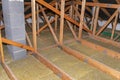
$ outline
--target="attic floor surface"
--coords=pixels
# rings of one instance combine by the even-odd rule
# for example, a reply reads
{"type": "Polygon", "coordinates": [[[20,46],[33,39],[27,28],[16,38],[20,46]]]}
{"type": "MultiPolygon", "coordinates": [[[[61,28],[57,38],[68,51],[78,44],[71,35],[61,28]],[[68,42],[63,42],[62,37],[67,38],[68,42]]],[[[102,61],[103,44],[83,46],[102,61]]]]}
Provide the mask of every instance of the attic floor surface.
{"type": "MultiPolygon", "coordinates": [[[[79,60],[72,56],[67,54],[57,47],[50,48],[45,50],[41,50],[41,48],[44,48],[48,46],[54,45],[55,43],[51,34],[47,33],[43,34],[42,32],[39,39],[38,37],[38,46],[40,54],[47,58],[49,60],[56,65],[61,69],[64,71],[76,80],[116,80],[116,79],[107,74],[106,74],[95,68],[91,66],[86,63],[79,60]]],[[[41,63],[36,59],[33,56],[29,55],[24,59],[16,61],[13,61],[7,51],[6,47],[6,45],[4,49],[5,55],[6,60],[5,58],[7,64],[11,69],[15,75],[18,79],[19,80],[60,80],[60,78],[55,75],[51,70],[41,63]]],[[[70,42],[65,44],[65,45],[73,49],[83,53],[84,54],[100,62],[105,64],[106,65],[119,71],[120,71],[120,60],[117,60],[110,57],[103,53],[92,49],[88,47],[74,41],[70,42]]],[[[9,80],[9,79],[1,66],[0,67],[0,80],[9,80]]],[[[65,33],[65,41],[68,40],[73,39],[72,34],[68,33],[65,33]]]]}

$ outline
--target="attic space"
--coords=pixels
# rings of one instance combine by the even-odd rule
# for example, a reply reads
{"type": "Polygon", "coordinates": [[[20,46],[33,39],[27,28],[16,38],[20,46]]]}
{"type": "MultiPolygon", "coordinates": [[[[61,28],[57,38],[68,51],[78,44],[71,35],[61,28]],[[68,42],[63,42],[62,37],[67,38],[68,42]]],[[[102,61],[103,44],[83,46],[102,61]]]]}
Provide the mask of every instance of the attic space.
{"type": "Polygon", "coordinates": [[[0,0],[0,80],[120,80],[120,0],[0,0]]]}

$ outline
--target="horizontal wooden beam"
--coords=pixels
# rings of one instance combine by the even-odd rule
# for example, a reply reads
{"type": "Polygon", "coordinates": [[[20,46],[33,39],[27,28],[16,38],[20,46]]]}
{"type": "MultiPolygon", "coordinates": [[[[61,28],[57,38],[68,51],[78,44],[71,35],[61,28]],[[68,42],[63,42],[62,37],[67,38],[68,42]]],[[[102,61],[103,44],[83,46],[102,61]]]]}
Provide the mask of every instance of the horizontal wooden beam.
{"type": "Polygon", "coordinates": [[[94,36],[93,38],[102,42],[109,43],[112,45],[116,46],[120,48],[120,43],[109,39],[103,38],[99,36],[94,36]]]}
{"type": "Polygon", "coordinates": [[[28,46],[14,41],[3,38],[2,37],[2,42],[6,44],[12,45],[18,47],[23,48],[27,50],[29,50],[33,52],[35,51],[34,48],[28,46]]]}
{"type": "MultiPolygon", "coordinates": [[[[112,15],[106,10],[108,9],[102,8],[100,9],[109,17],[112,15]]],[[[92,0],[96,3],[101,3],[97,0],[92,0]]]]}
{"type": "Polygon", "coordinates": [[[39,61],[45,65],[50,69],[59,77],[63,80],[74,80],[74,79],[62,70],[58,67],[52,63],[44,57],[39,53],[37,52],[38,53],[34,53],[33,56],[39,60],[39,61]]]}
{"type": "Polygon", "coordinates": [[[83,40],[82,38],[81,42],[82,44],[91,48],[102,52],[106,52],[106,54],[114,58],[120,59],[120,53],[117,52],[104,47],[94,43],[90,42],[86,40],[83,40]]]}
{"type": "MultiPolygon", "coordinates": [[[[20,43],[15,42],[10,40],[8,40],[4,38],[2,38],[2,42],[8,44],[18,47],[23,48],[29,50],[33,52],[36,52],[34,53],[33,54],[34,58],[35,57],[41,62],[49,68],[58,76],[61,78],[63,79],[61,80],[75,80],[71,77],[66,73],[59,68],[48,60],[44,57],[41,55],[39,55],[41,54],[35,51],[34,50],[33,48],[20,43]]],[[[7,65],[4,64],[3,67],[4,67],[6,71],[12,79],[10,80],[16,80],[18,79],[14,78],[16,76],[13,76],[12,72],[7,65]],[[11,76],[12,74],[12,78],[11,76]]]]}
{"type": "MultiPolygon", "coordinates": [[[[87,2],[86,1],[86,6],[93,6],[91,7],[96,6],[104,8],[119,8],[120,6],[119,4],[112,4],[100,3],[87,2]]],[[[74,3],[81,5],[82,3],[78,1],[77,1],[74,3]]]]}
{"type": "MultiPolygon", "coordinates": [[[[70,77],[70,76],[60,69],[55,65],[53,64],[41,55],[39,55],[41,54],[37,52],[33,54],[34,56],[44,64],[49,68],[57,75],[61,78],[63,79],[61,80],[75,80],[70,77]]],[[[5,43],[15,46],[29,50],[34,52],[34,49],[30,47],[16,42],[2,38],[3,43],[5,43]]],[[[3,64],[3,68],[4,67],[6,71],[9,75],[11,78],[11,80],[17,80],[15,77],[15,75],[14,77],[12,72],[7,65],[3,64]],[[12,75],[12,76],[11,77],[11,75],[12,75]]]]}
{"type": "MultiPolygon", "coordinates": [[[[36,0],[36,1],[46,7],[54,12],[59,15],[60,15],[60,11],[55,8],[43,0],[36,0]]],[[[78,26],[79,28],[79,23],[74,20],[67,15],[65,13],[64,17],[65,19],[78,26]]],[[[89,30],[84,26],[83,29],[88,32],[91,33],[93,32],[89,30]]]]}
{"type": "Polygon", "coordinates": [[[91,65],[92,66],[93,66],[102,71],[114,77],[119,80],[120,80],[120,72],[114,69],[109,67],[104,64],[97,61],[85,55],[84,54],[69,48],[64,46],[61,46],[64,51],[69,54],[79,59],[80,60],[81,60],[91,65]]]}

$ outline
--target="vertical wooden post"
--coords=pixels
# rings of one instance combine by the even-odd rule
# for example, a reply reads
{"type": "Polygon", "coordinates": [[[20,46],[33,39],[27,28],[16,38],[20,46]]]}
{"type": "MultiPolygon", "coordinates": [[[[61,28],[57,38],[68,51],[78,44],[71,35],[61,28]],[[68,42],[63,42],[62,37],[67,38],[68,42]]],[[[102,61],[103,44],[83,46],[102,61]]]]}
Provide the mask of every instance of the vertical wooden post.
{"type": "MultiPolygon", "coordinates": [[[[37,16],[36,14],[37,18],[37,30],[39,30],[39,4],[38,3],[36,4],[37,16]]],[[[38,35],[39,35],[39,34],[38,33],[38,35]]]]}
{"type": "MultiPolygon", "coordinates": [[[[75,19],[75,12],[73,7],[75,6],[74,1],[75,0],[71,0],[70,11],[69,9],[69,14],[71,18],[75,19]]],[[[73,28],[73,31],[76,27],[76,25],[72,24],[71,23],[71,27],[73,28]]]]}
{"type": "Polygon", "coordinates": [[[60,18],[61,16],[60,21],[60,43],[62,46],[63,42],[63,38],[64,26],[64,12],[65,4],[65,0],[61,0],[61,9],[60,18]]]}
{"type": "Polygon", "coordinates": [[[73,18],[73,12],[74,14],[73,7],[73,0],[71,0],[71,3],[69,13],[70,17],[73,18]]]}
{"type": "MultiPolygon", "coordinates": [[[[72,13],[74,13],[73,8],[73,0],[70,1],[71,5],[70,3],[69,15],[72,19],[74,14],[72,13]]],[[[72,26],[69,26],[73,28],[73,24],[69,24],[72,26]]],[[[67,23],[68,23],[68,22],[67,21],[67,23]]]]}
{"type": "Polygon", "coordinates": [[[5,62],[4,57],[3,48],[1,35],[1,29],[0,32],[0,55],[1,63],[4,63],[5,62]]]}
{"type": "MultiPolygon", "coordinates": [[[[57,18],[58,20],[58,15],[56,13],[55,18],[55,31],[57,32],[58,21],[57,18]]],[[[58,2],[54,3],[56,4],[56,9],[58,9],[58,2]]]]}
{"type": "Polygon", "coordinates": [[[33,37],[33,46],[35,50],[36,52],[37,50],[37,43],[36,30],[36,19],[35,6],[35,0],[33,0],[31,1],[32,11],[32,25],[33,37]]]}
{"type": "Polygon", "coordinates": [[[90,28],[90,30],[93,30],[94,23],[95,13],[96,9],[95,11],[96,7],[95,6],[91,9],[93,9],[92,12],[92,20],[90,28]]]}
{"type": "MultiPolygon", "coordinates": [[[[74,15],[76,22],[77,20],[77,12],[75,12],[75,17],[74,15]]],[[[75,24],[74,27],[75,33],[77,30],[77,26],[75,24]]],[[[77,3],[75,6],[78,11],[78,9],[79,7],[77,3]]],[[[74,9],[74,8],[73,7],[73,9],[74,9]]]]}
{"type": "Polygon", "coordinates": [[[93,25],[94,23],[93,28],[93,35],[97,34],[96,33],[96,30],[98,22],[99,11],[100,7],[96,7],[95,13],[95,17],[93,21],[93,25]]]}
{"type": "Polygon", "coordinates": [[[115,20],[113,24],[112,32],[111,39],[112,41],[114,36],[114,35],[117,24],[118,16],[119,11],[116,15],[115,20]]]}
{"type": "Polygon", "coordinates": [[[84,22],[83,24],[84,18],[85,8],[86,0],[82,0],[82,6],[80,19],[80,25],[79,30],[78,39],[81,40],[83,27],[84,22]]]}

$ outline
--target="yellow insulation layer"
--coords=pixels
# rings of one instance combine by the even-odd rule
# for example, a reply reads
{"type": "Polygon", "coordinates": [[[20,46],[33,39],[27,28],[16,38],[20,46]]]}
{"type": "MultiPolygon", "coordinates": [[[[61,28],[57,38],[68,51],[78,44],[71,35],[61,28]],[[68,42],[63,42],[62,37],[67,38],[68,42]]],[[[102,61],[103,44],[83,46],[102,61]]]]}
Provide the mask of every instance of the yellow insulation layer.
{"type": "Polygon", "coordinates": [[[98,51],[90,48],[86,46],[82,45],[81,44],[76,42],[72,42],[72,43],[66,45],[73,49],[78,51],[94,59],[100,62],[105,64],[106,65],[119,71],[120,71],[120,59],[118,59],[112,58],[112,57],[107,55],[107,53],[98,51]]]}
{"type": "Polygon", "coordinates": [[[32,56],[29,55],[27,58],[21,60],[15,61],[12,62],[8,64],[11,69],[15,75],[18,79],[19,80],[50,80],[50,78],[53,80],[60,80],[53,72],[44,65],[37,60],[32,56]]]}
{"type": "Polygon", "coordinates": [[[47,50],[41,51],[41,54],[45,56],[47,59],[51,61],[66,72],[67,73],[76,80],[116,80],[116,79],[106,74],[91,66],[79,60],[72,56],[65,53],[61,50],[58,48],[52,48],[47,50]]]}

